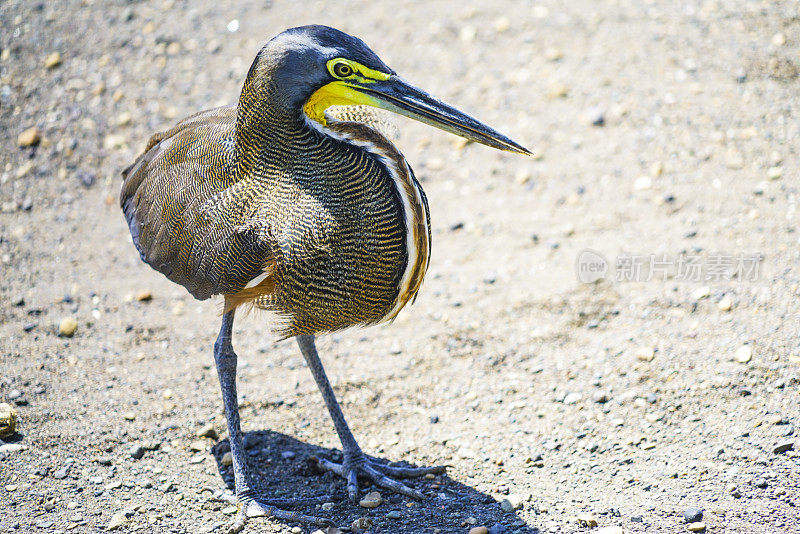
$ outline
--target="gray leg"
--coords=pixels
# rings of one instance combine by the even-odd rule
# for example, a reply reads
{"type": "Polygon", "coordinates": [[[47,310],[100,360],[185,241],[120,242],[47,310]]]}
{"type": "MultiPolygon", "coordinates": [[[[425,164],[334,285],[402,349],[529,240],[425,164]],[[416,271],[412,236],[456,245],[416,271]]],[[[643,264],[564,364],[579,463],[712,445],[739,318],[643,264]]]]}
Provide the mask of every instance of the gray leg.
{"type": "Polygon", "coordinates": [[[342,444],[344,460],[341,465],[322,459],[318,460],[320,467],[338,474],[346,479],[349,498],[354,502],[358,500],[358,484],[357,479],[359,475],[366,477],[382,487],[421,500],[424,494],[388,477],[416,477],[428,474],[445,473],[444,467],[417,468],[405,468],[388,466],[364,455],[348,426],[325,372],[316,349],[314,335],[297,336],[298,345],[319,388],[342,444]]]}
{"type": "Polygon", "coordinates": [[[234,310],[223,315],[222,326],[214,347],[214,356],[220,383],[228,427],[235,483],[236,502],[239,507],[239,512],[229,532],[238,532],[243,528],[250,517],[265,516],[287,521],[309,523],[321,526],[332,525],[330,521],[297,513],[282,510],[277,506],[289,506],[317,501],[320,499],[304,500],[279,500],[260,498],[255,494],[245,456],[239,417],[236,379],[237,357],[231,344],[234,310]]]}
{"type": "Polygon", "coordinates": [[[223,315],[222,326],[214,347],[215,361],[221,388],[227,423],[232,457],[235,483],[235,491],[238,496],[252,493],[249,471],[246,463],[238,407],[238,399],[236,385],[237,357],[232,346],[232,328],[234,316],[234,312],[232,311],[223,315]]]}

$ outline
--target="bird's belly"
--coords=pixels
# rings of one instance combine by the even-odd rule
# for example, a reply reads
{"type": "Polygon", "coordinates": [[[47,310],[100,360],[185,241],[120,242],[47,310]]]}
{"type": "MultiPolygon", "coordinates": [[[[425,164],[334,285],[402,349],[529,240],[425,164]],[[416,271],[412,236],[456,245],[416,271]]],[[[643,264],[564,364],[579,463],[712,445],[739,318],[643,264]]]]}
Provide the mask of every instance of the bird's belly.
{"type": "Polygon", "coordinates": [[[400,282],[407,264],[406,234],[401,213],[393,206],[370,204],[347,210],[301,210],[306,220],[285,226],[281,243],[281,258],[277,267],[278,288],[269,307],[288,320],[283,332],[286,337],[343,329],[352,326],[379,322],[391,311],[398,297],[400,282]],[[305,214],[315,213],[309,220],[305,214]]]}

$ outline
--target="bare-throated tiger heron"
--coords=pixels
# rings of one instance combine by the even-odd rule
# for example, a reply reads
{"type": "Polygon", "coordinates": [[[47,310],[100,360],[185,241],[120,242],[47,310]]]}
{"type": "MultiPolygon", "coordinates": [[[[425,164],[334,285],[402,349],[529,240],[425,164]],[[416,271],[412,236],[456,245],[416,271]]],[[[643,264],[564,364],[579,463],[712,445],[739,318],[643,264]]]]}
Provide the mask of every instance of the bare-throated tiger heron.
{"type": "Polygon", "coordinates": [[[281,338],[295,337],[321,392],[343,446],[342,464],[319,459],[321,467],[345,477],[350,498],[357,501],[359,476],[385,488],[418,499],[423,494],[394,479],[441,472],[443,468],[407,468],[386,465],[365,455],[351,433],[327,379],[315,347],[315,334],[390,321],[417,293],[429,263],[430,231],[427,199],[402,153],[368,122],[333,120],[325,111],[332,106],[371,106],[395,112],[491,147],[527,155],[529,151],[502,134],[405,82],[359,39],[325,26],[306,26],[283,31],[261,48],[247,75],[237,106],[221,107],[189,116],[171,129],[153,136],[143,154],[125,171],[120,201],[135,245],[144,261],[201,300],[220,294],[224,297],[223,325],[213,348],[228,425],[239,512],[236,523],[241,528],[250,516],[267,515],[281,519],[326,524],[325,520],[283,510],[294,503],[257,496],[246,464],[239,419],[235,378],[237,358],[230,343],[235,310],[243,303],[275,313],[281,338]]]}

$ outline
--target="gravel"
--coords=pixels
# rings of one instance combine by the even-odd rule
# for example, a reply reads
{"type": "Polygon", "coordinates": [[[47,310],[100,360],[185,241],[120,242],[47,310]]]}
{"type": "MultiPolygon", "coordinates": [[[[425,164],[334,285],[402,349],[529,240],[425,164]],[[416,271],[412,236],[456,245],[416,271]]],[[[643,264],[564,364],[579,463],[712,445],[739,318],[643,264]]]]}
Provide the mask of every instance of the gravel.
{"type": "MultiPolygon", "coordinates": [[[[531,147],[536,158],[513,157],[399,118],[400,145],[429,196],[434,238],[430,269],[417,300],[390,325],[320,336],[319,349],[351,427],[365,453],[392,461],[449,466],[447,475],[407,482],[427,497],[417,503],[384,491],[382,507],[366,509],[347,501],[344,481],[315,471],[311,456],[337,459],[339,444],[315,385],[293,342],[275,342],[264,314],[238,315],[234,342],[239,358],[239,396],[250,464],[268,497],[329,497],[334,506],[302,505],[297,511],[333,519],[340,528],[368,515],[374,532],[463,534],[479,526],[510,534],[587,532],[575,518],[591,514],[600,528],[621,526],[629,534],[685,532],[683,513],[690,506],[705,510],[702,522],[711,533],[799,532],[796,441],[800,376],[800,305],[798,72],[800,56],[796,9],[785,2],[461,2],[390,3],[290,2],[28,2],[0,1],[0,136],[4,150],[0,170],[0,400],[17,410],[17,431],[0,444],[0,531],[101,530],[122,513],[126,532],[220,532],[233,519],[212,495],[232,483],[224,417],[211,350],[219,327],[219,302],[198,302],[140,262],[117,204],[121,173],[154,133],[193,112],[234,101],[254,55],[266,38],[289,26],[320,20],[354,33],[371,45],[399,74],[531,147]],[[606,261],[606,277],[589,284],[580,283],[577,259],[588,249],[606,261]],[[756,276],[719,271],[751,254],[761,255],[756,276]],[[639,280],[624,280],[621,267],[630,255],[642,259],[639,280]],[[650,276],[648,267],[666,253],[672,268],[650,276]],[[695,256],[703,263],[697,274],[679,261],[695,256]],[[71,337],[59,331],[65,317],[77,325],[71,337]],[[515,509],[512,495],[531,496],[515,509]],[[197,435],[209,424],[219,435],[197,435]]],[[[251,529],[289,533],[296,523],[256,518],[251,529]]]]}

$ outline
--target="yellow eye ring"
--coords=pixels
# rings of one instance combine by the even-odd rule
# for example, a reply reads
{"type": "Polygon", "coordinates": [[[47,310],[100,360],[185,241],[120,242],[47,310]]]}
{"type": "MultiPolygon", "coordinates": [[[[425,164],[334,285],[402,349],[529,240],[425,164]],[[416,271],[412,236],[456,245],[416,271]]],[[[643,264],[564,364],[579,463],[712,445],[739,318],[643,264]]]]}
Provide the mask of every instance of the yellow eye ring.
{"type": "Polygon", "coordinates": [[[344,62],[338,62],[333,65],[332,71],[335,76],[341,78],[346,78],[350,76],[354,73],[354,69],[348,64],[344,62]]]}

